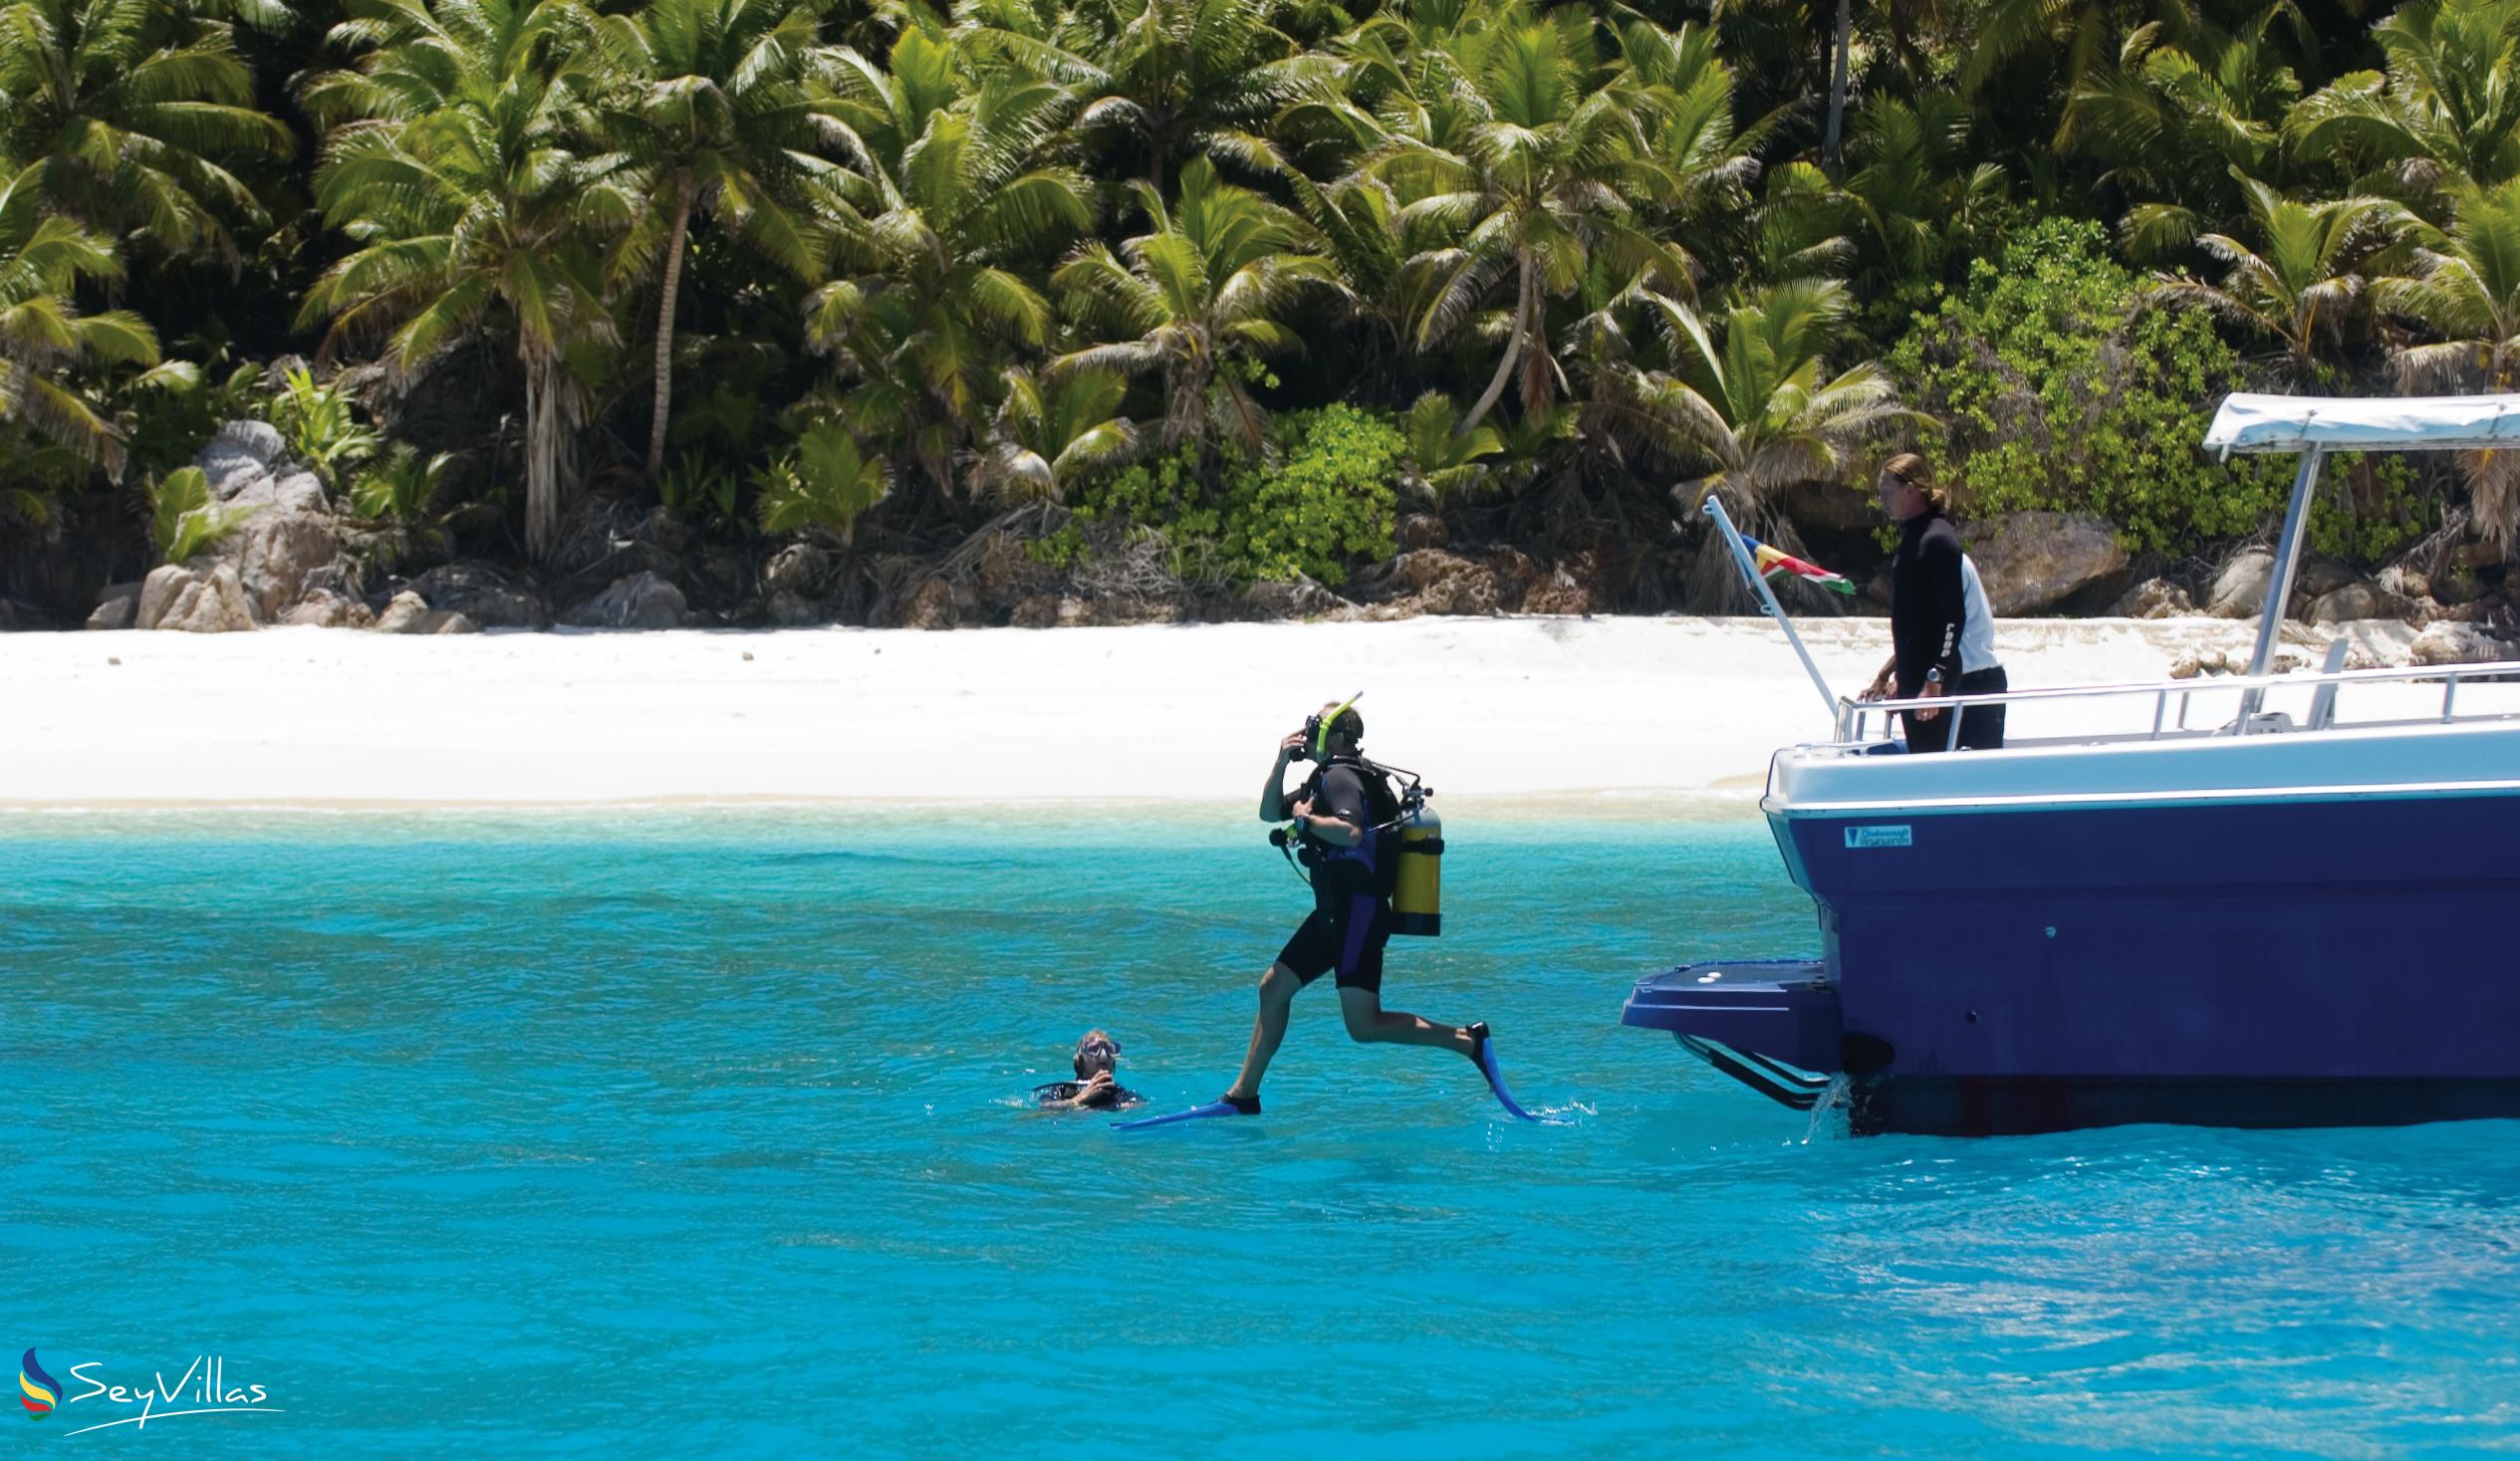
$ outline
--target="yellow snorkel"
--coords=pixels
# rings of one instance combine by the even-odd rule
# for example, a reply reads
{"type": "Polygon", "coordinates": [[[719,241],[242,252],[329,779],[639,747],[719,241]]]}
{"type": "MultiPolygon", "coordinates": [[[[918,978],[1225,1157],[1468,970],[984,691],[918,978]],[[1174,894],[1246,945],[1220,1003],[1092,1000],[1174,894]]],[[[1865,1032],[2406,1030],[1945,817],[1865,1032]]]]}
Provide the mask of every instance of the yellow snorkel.
{"type": "Polygon", "coordinates": [[[1318,763],[1326,759],[1328,738],[1337,722],[1361,697],[1364,691],[1359,690],[1327,715],[1315,715],[1307,724],[1312,733],[1311,759],[1318,763]]]}

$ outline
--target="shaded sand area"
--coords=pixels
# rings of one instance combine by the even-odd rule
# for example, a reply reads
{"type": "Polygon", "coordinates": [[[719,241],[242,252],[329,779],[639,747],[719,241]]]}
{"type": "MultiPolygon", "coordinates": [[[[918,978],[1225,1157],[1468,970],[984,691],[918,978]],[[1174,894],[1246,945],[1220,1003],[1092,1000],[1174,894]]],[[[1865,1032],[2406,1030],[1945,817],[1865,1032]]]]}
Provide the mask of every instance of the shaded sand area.
{"type": "MultiPolygon", "coordinates": [[[[1755,793],[1775,747],[1828,734],[1825,707],[1775,627],[1758,618],[1426,618],[1381,623],[1174,625],[1061,629],[558,632],[406,637],[299,627],[237,634],[24,633],[0,637],[0,807],[561,805],[677,801],[1237,801],[1255,795],[1276,741],[1316,705],[1367,687],[1368,753],[1420,771],[1451,799],[1628,799],[1755,793]]],[[[2002,620],[1996,637],[2015,686],[2158,680],[2179,656],[2247,649],[2250,623],[2193,620],[2002,620]]],[[[1886,620],[1834,618],[1801,625],[1834,689],[1853,694],[1888,653],[1886,620]]],[[[2035,707],[2015,712],[2015,733],[2094,724],[2035,707]]],[[[2228,717],[2228,694],[2200,699],[2191,720],[2228,717]]],[[[2148,701],[2120,703],[2115,720],[2149,723],[2148,701]]]]}

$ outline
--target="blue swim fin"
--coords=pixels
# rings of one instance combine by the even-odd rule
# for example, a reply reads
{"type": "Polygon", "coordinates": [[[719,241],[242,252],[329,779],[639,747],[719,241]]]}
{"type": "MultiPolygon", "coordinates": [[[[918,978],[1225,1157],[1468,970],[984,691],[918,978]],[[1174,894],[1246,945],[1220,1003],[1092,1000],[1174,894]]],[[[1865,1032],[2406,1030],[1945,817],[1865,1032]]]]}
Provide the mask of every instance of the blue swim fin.
{"type": "Polygon", "coordinates": [[[1123,1131],[1143,1129],[1191,1120],[1240,1114],[1259,1114],[1259,1101],[1254,1097],[1244,1103],[1222,1098],[1181,1110],[1113,1124],[1113,1129],[1123,1131]]]}
{"type": "Polygon", "coordinates": [[[1476,1042],[1476,1054],[1473,1059],[1497,1099],[1509,1113],[1522,1120],[1536,1122],[1542,1120],[1521,1105],[1508,1089],[1496,1060],[1486,1024],[1481,1022],[1468,1027],[1476,1042]]]}

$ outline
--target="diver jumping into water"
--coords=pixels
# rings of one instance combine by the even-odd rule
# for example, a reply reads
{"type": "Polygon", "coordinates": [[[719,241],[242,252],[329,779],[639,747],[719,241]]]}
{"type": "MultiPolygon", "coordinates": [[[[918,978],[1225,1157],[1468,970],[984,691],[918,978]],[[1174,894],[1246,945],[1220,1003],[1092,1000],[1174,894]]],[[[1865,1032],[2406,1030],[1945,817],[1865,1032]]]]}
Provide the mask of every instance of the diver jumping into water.
{"type": "Polygon", "coordinates": [[[1383,952],[1393,928],[1389,876],[1401,842],[1383,803],[1391,797],[1386,782],[1359,754],[1365,724],[1352,699],[1329,706],[1282,740],[1261,795],[1258,814],[1264,822],[1292,822],[1291,833],[1304,847],[1316,903],[1259,983],[1259,1008],[1244,1065],[1224,1096],[1196,1114],[1258,1114],[1261,1079],[1283,1040],[1293,997],[1302,988],[1334,970],[1347,1032],[1358,1043],[1389,1043],[1449,1049],[1474,1062],[1510,1110],[1529,1117],[1506,1094],[1495,1067],[1486,1024],[1451,1027],[1382,1007],[1383,952]],[[1290,805],[1283,779],[1289,766],[1310,759],[1317,765],[1290,805]]]}

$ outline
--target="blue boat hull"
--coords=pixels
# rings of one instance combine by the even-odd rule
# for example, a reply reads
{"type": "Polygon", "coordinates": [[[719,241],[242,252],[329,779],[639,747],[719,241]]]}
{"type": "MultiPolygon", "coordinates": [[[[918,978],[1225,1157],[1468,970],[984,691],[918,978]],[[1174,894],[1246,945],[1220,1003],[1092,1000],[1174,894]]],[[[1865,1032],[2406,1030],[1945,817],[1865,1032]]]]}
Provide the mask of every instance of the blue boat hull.
{"type": "Polygon", "coordinates": [[[1819,1071],[1849,1073],[1858,1129],[1953,1134],[2022,1132],[2149,1120],[2248,1126],[2380,1124],[2468,1117],[2520,1117],[2520,796],[2370,794],[2101,808],[1948,810],[1769,817],[1790,872],[1818,903],[1822,949],[1797,1002],[1718,982],[1699,993],[1691,970],[1640,983],[1626,1020],[1819,1071]],[[1833,1062],[1816,1039],[1815,999],[1826,1001],[1840,1041],[1833,1062]]]}

